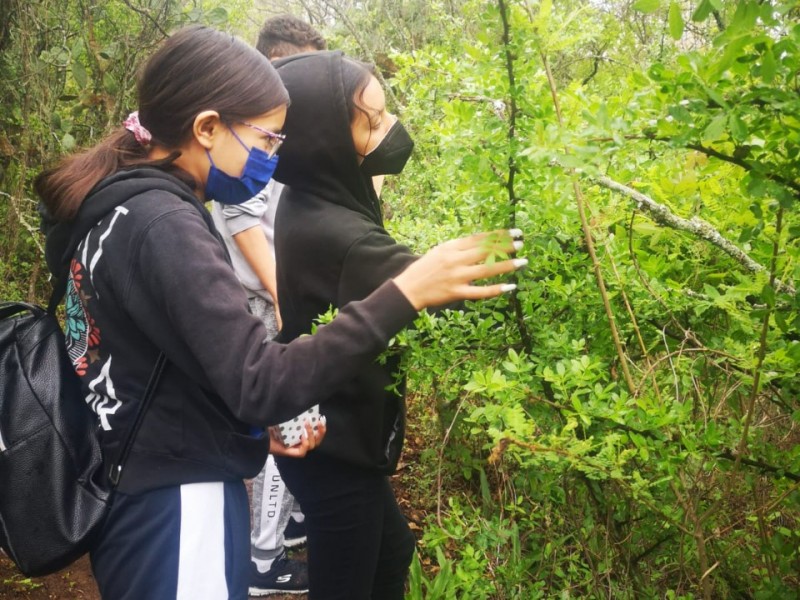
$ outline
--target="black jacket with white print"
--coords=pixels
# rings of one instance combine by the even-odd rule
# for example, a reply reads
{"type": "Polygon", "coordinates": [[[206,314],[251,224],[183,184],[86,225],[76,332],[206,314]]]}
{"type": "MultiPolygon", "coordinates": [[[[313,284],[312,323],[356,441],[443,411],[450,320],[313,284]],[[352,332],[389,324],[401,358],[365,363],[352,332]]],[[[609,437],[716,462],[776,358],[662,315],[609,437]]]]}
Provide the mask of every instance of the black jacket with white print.
{"type": "Polygon", "coordinates": [[[417,313],[393,283],[387,282],[365,300],[345,306],[336,320],[313,335],[285,344],[268,341],[264,324],[248,312],[246,295],[229,264],[225,250],[207,212],[186,184],[157,168],[138,168],[117,173],[101,182],[85,200],[75,221],[51,225],[47,237],[47,263],[56,276],[69,266],[66,308],[68,349],[89,403],[97,415],[106,457],[115,457],[160,352],[164,351],[168,363],[122,475],[119,490],[132,494],[167,485],[253,477],[263,465],[269,445],[262,428],[294,417],[367,367],[400,329],[412,322],[417,313]],[[81,240],[76,251],[71,250],[69,240],[81,240]]]}

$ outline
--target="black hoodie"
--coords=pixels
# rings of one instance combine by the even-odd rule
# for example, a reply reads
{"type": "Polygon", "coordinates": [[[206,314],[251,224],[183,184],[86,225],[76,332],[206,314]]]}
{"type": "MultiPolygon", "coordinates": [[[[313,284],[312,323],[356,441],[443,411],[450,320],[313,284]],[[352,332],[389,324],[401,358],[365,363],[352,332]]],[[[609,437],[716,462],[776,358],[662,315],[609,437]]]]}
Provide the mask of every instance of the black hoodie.
{"type": "Polygon", "coordinates": [[[115,174],[100,183],[85,200],[76,220],[51,227],[47,239],[47,263],[56,276],[68,265],[71,277],[67,292],[67,336],[69,353],[82,380],[87,400],[99,417],[105,454],[114,457],[160,351],[167,355],[167,366],[122,475],[120,490],[132,493],[167,485],[254,477],[264,463],[269,443],[259,427],[278,423],[302,412],[329,390],[339,387],[372,362],[391,337],[417,315],[398,288],[390,283],[364,302],[353,304],[318,335],[286,345],[269,342],[263,323],[247,311],[247,300],[206,211],[183,182],[155,168],[140,168],[115,174]],[[69,240],[81,241],[73,252],[69,240]]]}
{"type": "MultiPolygon", "coordinates": [[[[332,307],[340,308],[367,295],[400,272],[416,258],[408,248],[397,243],[383,227],[380,204],[369,177],[361,172],[352,138],[342,79],[343,54],[336,52],[317,52],[290,57],[277,62],[278,71],[290,95],[291,103],[283,130],[286,135],[275,178],[289,187],[284,192],[276,214],[275,239],[278,295],[283,327],[278,339],[285,342],[309,332],[315,319],[332,307]]],[[[318,450],[350,463],[388,474],[395,470],[403,444],[405,417],[402,383],[396,393],[385,389],[396,381],[397,360],[395,356],[383,364],[375,363],[364,368],[344,389],[320,395],[321,413],[327,416],[328,433],[318,450]]]]}

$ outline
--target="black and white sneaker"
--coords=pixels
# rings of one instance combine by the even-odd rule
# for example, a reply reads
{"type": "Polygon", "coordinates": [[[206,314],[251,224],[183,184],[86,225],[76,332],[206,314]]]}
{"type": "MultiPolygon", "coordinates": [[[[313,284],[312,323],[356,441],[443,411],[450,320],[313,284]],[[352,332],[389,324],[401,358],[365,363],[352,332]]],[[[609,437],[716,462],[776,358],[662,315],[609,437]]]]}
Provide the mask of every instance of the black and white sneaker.
{"type": "Polygon", "coordinates": [[[289,549],[297,549],[302,547],[306,544],[307,540],[305,523],[296,521],[294,518],[290,518],[284,532],[284,546],[289,549]]]}
{"type": "Polygon", "coordinates": [[[274,560],[269,570],[265,573],[259,572],[255,564],[251,561],[251,572],[249,590],[249,596],[266,596],[278,594],[304,594],[308,592],[308,579],[307,564],[303,562],[287,559],[285,552],[274,560]]]}

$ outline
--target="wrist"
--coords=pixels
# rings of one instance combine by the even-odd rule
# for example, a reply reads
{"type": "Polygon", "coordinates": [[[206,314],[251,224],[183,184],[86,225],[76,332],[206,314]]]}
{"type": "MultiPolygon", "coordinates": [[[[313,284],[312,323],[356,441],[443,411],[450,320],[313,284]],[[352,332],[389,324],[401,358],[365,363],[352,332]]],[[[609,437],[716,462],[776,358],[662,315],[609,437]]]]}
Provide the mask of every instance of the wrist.
{"type": "Polygon", "coordinates": [[[406,299],[416,311],[422,310],[425,306],[424,300],[419,290],[417,290],[412,279],[404,272],[393,278],[393,282],[406,299]]]}

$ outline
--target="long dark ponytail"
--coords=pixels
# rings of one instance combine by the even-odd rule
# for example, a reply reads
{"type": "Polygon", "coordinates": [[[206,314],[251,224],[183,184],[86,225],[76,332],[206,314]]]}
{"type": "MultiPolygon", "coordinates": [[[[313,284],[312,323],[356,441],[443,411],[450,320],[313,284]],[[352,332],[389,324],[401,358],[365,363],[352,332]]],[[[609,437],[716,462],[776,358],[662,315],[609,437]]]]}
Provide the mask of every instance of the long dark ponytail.
{"type": "Polygon", "coordinates": [[[167,169],[180,154],[177,148],[190,137],[195,116],[204,110],[216,110],[226,122],[243,120],[265,113],[289,101],[288,95],[276,72],[267,59],[256,50],[232,36],[207,27],[193,26],[181,30],[172,35],[147,62],[137,83],[139,121],[152,135],[151,143],[173,152],[165,159],[154,161],[149,158],[149,146],[144,146],[137,141],[133,133],[121,127],[95,146],[81,153],[65,158],[55,167],[40,174],[35,183],[35,188],[53,219],[67,221],[75,217],[83,201],[95,185],[104,178],[122,169],[138,165],[149,165],[167,169]]]}

